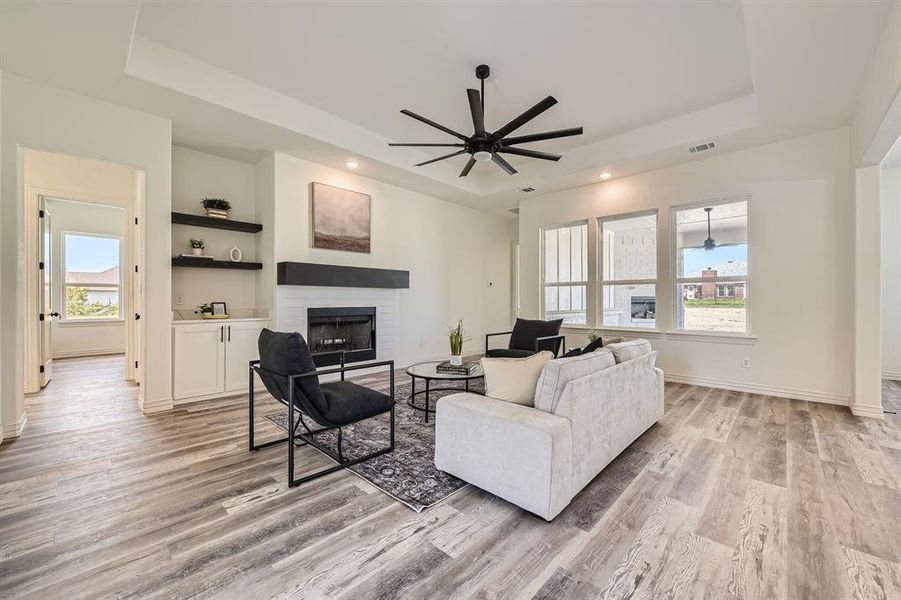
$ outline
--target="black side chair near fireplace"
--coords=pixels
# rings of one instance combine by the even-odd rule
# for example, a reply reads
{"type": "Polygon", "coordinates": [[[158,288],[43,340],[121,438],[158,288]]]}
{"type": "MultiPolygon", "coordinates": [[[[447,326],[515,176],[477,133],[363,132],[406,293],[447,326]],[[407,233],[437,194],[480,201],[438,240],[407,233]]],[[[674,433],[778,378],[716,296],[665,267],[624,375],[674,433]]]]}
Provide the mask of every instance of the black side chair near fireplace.
{"type": "Polygon", "coordinates": [[[518,358],[526,357],[544,350],[551,351],[556,358],[564,344],[565,336],[559,334],[563,319],[549,320],[530,320],[517,318],[512,331],[487,334],[485,338],[485,355],[489,357],[518,358]],[[510,335],[509,343],[507,348],[489,348],[490,337],[510,335]]]}
{"type": "Polygon", "coordinates": [[[298,333],[282,333],[263,329],[258,342],[260,359],[249,363],[249,449],[253,451],[288,441],[288,486],[292,487],[395,450],[395,388],[393,360],[345,366],[342,353],[339,367],[317,371],[310,351],[304,338],[298,333]],[[258,444],[254,440],[254,372],[258,373],[266,388],[276,400],[287,406],[288,437],[258,444]],[[390,412],[390,443],[386,448],[350,460],[344,455],[342,427],[349,425],[390,412]],[[338,464],[299,478],[294,476],[294,451],[296,445],[311,445],[338,464]],[[345,372],[387,366],[390,374],[390,396],[345,380],[345,372]],[[326,446],[316,439],[317,434],[337,429],[337,450],[326,446]],[[319,375],[340,374],[340,381],[319,384],[319,375]],[[311,420],[313,428],[307,424],[305,418],[311,420]]]}

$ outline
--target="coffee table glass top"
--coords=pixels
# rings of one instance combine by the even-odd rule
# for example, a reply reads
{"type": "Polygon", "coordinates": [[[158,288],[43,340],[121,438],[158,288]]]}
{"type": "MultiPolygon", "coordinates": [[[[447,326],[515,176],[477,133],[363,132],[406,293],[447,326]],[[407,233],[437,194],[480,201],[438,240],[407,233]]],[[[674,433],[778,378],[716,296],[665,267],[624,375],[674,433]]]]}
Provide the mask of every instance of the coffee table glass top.
{"type": "Polygon", "coordinates": [[[481,365],[477,366],[474,372],[468,375],[460,373],[437,371],[436,366],[444,361],[430,361],[415,364],[410,366],[406,369],[406,373],[414,377],[429,379],[460,380],[482,378],[484,375],[481,365]]]}

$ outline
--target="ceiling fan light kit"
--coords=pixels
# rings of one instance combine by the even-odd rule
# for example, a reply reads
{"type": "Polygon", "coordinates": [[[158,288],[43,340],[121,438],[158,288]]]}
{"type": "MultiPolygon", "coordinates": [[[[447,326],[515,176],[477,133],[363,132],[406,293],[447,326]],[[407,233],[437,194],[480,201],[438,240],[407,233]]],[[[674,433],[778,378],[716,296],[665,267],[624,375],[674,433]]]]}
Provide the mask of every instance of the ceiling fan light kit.
{"type": "Polygon", "coordinates": [[[456,138],[461,141],[452,143],[388,143],[391,146],[462,148],[459,150],[415,165],[422,166],[464,154],[470,154],[469,159],[459,176],[466,177],[477,162],[486,162],[491,161],[509,175],[517,174],[517,170],[499,154],[509,154],[544,160],[559,161],[560,155],[523,148],[514,148],[515,145],[583,134],[583,127],[578,127],[514,137],[507,137],[512,133],[556,104],[557,100],[550,95],[496,131],[490,133],[485,129],[484,110],[484,80],[490,76],[490,68],[485,64],[477,66],[475,72],[481,84],[481,90],[466,89],[473,123],[473,134],[469,137],[406,109],[400,110],[402,114],[406,115],[456,138]]]}

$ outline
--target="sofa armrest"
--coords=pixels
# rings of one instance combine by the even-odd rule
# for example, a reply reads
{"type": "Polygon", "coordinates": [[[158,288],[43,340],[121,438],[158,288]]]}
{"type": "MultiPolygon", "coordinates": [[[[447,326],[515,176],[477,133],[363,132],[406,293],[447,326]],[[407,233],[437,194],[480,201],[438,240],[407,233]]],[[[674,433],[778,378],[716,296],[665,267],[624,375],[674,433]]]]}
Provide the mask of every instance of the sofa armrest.
{"type": "Polygon", "coordinates": [[[463,393],[442,397],[437,406],[435,456],[436,467],[505,499],[548,520],[557,515],[571,501],[572,442],[570,421],[563,417],[528,407],[469,393],[463,393]]]}

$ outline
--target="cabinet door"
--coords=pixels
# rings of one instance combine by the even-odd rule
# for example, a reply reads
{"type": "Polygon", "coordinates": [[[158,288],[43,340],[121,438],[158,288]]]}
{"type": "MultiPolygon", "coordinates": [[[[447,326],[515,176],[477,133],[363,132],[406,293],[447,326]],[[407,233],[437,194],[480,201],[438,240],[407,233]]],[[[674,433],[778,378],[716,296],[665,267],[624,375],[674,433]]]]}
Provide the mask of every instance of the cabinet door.
{"type": "MultiPolygon", "coordinates": [[[[226,392],[247,391],[248,383],[248,362],[259,359],[258,352],[258,340],[260,333],[264,327],[268,326],[268,322],[253,321],[226,324],[226,349],[225,388],[226,392]]],[[[255,376],[256,386],[260,384],[258,376],[255,376]]]]}
{"type": "Polygon", "coordinates": [[[187,324],[174,326],[173,377],[173,394],[175,400],[224,392],[225,376],[225,326],[220,324],[187,324]]]}

